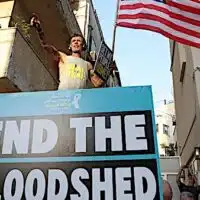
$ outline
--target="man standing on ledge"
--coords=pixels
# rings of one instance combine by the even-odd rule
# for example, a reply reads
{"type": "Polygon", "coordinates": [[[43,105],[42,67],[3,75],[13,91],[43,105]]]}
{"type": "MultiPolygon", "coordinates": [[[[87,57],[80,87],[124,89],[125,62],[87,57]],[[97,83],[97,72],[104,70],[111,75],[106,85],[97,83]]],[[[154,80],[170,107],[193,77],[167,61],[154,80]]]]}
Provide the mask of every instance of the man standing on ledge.
{"type": "Polygon", "coordinates": [[[86,49],[86,43],[84,38],[79,34],[75,34],[71,37],[69,49],[71,51],[71,55],[69,56],[62,52],[57,50],[54,46],[50,45],[47,44],[44,37],[44,33],[41,27],[41,24],[39,18],[34,14],[31,19],[30,24],[31,22],[31,26],[35,27],[39,35],[39,36],[41,43],[45,50],[53,56],[54,60],[58,62],[59,72],[59,79],[60,83],[58,88],[59,90],[66,89],[83,89],[88,88],[88,84],[90,80],[94,86],[95,87],[99,87],[103,84],[103,80],[100,79],[94,72],[92,65],[88,62],[82,59],[81,56],[82,52],[86,49]]]}

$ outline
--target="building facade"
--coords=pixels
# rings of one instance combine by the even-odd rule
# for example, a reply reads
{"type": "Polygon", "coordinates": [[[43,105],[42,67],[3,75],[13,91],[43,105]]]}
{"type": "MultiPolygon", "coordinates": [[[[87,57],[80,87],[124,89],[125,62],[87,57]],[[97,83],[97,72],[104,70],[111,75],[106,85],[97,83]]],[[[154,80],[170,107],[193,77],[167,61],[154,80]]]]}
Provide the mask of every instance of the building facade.
{"type": "Polygon", "coordinates": [[[156,116],[156,125],[157,133],[159,148],[159,152],[161,156],[174,156],[176,155],[175,148],[176,138],[175,140],[176,134],[176,129],[175,114],[174,103],[173,101],[167,102],[164,99],[164,104],[160,106],[155,110],[156,116]]]}
{"type": "Polygon", "coordinates": [[[177,142],[180,150],[179,152],[181,159],[182,164],[184,165],[186,164],[192,167],[197,174],[199,170],[199,161],[200,131],[200,49],[195,48],[187,46],[171,41],[171,58],[172,62],[171,69],[173,77],[174,92],[175,106],[176,111],[177,133],[177,142]]]}
{"type": "Polygon", "coordinates": [[[56,46],[60,50],[66,52],[68,48],[70,36],[75,32],[81,33],[79,26],[73,13],[68,0],[42,0],[44,1],[37,0],[31,1],[33,0],[0,0],[0,92],[36,91],[41,90],[52,90],[57,89],[58,83],[58,72],[54,62],[50,55],[49,57],[41,46],[36,31],[29,26],[29,21],[32,13],[38,14],[41,19],[47,42],[56,46]]]}

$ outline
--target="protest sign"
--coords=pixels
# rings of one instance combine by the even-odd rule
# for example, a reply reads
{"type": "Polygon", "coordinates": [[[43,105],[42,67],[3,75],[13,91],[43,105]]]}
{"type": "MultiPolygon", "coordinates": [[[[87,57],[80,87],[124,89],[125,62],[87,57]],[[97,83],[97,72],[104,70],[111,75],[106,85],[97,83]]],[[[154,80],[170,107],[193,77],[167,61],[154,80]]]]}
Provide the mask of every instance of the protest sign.
{"type": "Polygon", "coordinates": [[[95,73],[99,75],[104,81],[108,81],[107,80],[110,74],[111,69],[111,65],[113,61],[113,53],[109,47],[108,47],[104,41],[102,41],[97,57],[94,68],[95,69],[95,73]]]}
{"type": "Polygon", "coordinates": [[[161,200],[159,157],[157,149],[155,130],[155,124],[153,114],[153,104],[150,87],[128,87],[126,88],[116,88],[81,90],[60,91],[28,93],[21,93],[0,95],[0,168],[1,172],[0,177],[0,191],[1,199],[10,200],[41,200],[45,199],[50,200],[103,200],[161,200]]]}

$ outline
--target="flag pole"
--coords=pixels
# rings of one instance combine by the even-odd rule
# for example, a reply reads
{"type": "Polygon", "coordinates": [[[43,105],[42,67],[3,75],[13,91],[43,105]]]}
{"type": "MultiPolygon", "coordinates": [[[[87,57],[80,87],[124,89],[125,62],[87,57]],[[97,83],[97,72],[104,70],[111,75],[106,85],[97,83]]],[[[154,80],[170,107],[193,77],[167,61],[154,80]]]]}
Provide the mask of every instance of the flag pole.
{"type": "Polygon", "coordinates": [[[119,4],[120,0],[117,0],[117,5],[115,17],[115,21],[113,33],[112,49],[113,54],[114,56],[115,46],[116,34],[117,24],[116,26],[118,12],[119,4]]]}

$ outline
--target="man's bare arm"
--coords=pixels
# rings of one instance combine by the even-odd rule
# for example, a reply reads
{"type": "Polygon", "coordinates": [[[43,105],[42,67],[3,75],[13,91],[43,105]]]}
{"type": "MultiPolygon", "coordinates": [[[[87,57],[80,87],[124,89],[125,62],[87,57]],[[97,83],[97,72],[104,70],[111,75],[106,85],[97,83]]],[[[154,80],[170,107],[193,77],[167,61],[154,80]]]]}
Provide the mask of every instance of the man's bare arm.
{"type": "Polygon", "coordinates": [[[45,37],[43,29],[42,29],[40,21],[37,15],[35,14],[33,14],[30,21],[31,26],[33,26],[36,30],[39,36],[40,42],[43,48],[49,53],[53,55],[54,59],[54,60],[58,61],[60,58],[60,54],[58,50],[52,45],[47,44],[45,40],[45,37]]]}

